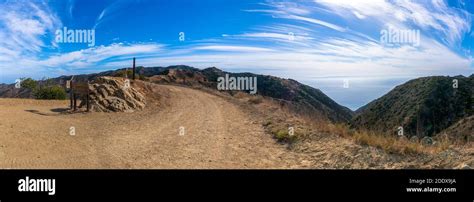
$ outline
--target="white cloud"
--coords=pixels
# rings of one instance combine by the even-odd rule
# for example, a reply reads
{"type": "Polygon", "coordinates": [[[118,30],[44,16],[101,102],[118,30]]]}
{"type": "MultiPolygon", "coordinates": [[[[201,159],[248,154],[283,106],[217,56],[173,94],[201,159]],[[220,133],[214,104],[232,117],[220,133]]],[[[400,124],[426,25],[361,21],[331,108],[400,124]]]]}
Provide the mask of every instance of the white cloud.
{"type": "Polygon", "coordinates": [[[327,7],[339,16],[346,18],[351,17],[346,13],[352,13],[362,20],[366,17],[371,17],[371,20],[379,22],[381,24],[392,24],[399,27],[406,26],[411,23],[425,30],[432,29],[441,33],[448,43],[452,44],[457,42],[461,39],[463,34],[470,31],[471,19],[469,13],[465,11],[448,7],[443,0],[439,0],[428,2],[424,2],[405,0],[385,1],[387,0],[369,1],[343,1],[321,0],[315,0],[316,3],[327,7]]]}
{"type": "Polygon", "coordinates": [[[248,12],[259,12],[272,14],[274,17],[279,18],[289,19],[301,21],[319,25],[338,31],[343,32],[345,31],[345,28],[339,26],[316,18],[305,17],[312,13],[311,8],[299,3],[288,1],[271,1],[270,3],[264,4],[274,9],[272,10],[261,9],[251,10],[245,10],[248,12]]]}
{"type": "MultiPolygon", "coordinates": [[[[335,76],[366,75],[384,75],[388,77],[392,75],[409,75],[414,76],[468,74],[472,73],[472,58],[461,55],[464,51],[456,52],[456,47],[460,47],[459,43],[463,35],[469,31],[470,21],[470,16],[464,11],[448,7],[443,1],[439,0],[426,4],[405,0],[386,1],[382,0],[352,1],[316,0],[312,2],[284,3],[290,1],[268,1],[267,6],[271,9],[262,9],[264,13],[271,13],[273,17],[293,20],[293,26],[305,26],[307,37],[304,46],[300,44],[294,44],[289,51],[287,46],[282,49],[274,48],[282,52],[291,51],[293,55],[298,53],[301,57],[292,57],[288,55],[288,60],[295,59],[294,63],[286,61],[282,68],[287,70],[294,66],[307,69],[318,69],[317,74],[322,74],[335,76]],[[379,31],[388,25],[401,29],[421,29],[421,45],[417,47],[406,45],[398,47],[385,47],[379,41],[379,31]],[[324,26],[340,32],[321,32],[318,26],[324,26]],[[356,24],[362,25],[369,22],[373,30],[361,29],[356,24]],[[293,8],[305,9],[306,12],[297,14],[292,12],[293,8]],[[345,28],[340,24],[346,24],[353,27],[345,28]],[[305,22],[310,24],[300,24],[305,22]],[[356,22],[354,27],[352,22],[356,22]]],[[[283,37],[283,35],[258,34],[262,37],[283,37]]],[[[287,28],[285,24],[268,26],[287,28]]],[[[272,67],[280,66],[279,63],[266,64],[272,67]]],[[[272,63],[266,60],[262,63],[272,63]]],[[[251,12],[259,12],[257,9],[251,12]]]]}
{"type": "Polygon", "coordinates": [[[308,22],[320,25],[326,27],[342,32],[346,31],[346,29],[337,25],[320,20],[312,18],[300,16],[294,15],[286,15],[285,18],[297,20],[308,22]]]}
{"type": "Polygon", "coordinates": [[[272,49],[256,47],[246,46],[242,46],[224,45],[208,45],[204,46],[198,46],[192,49],[197,50],[204,50],[219,51],[223,51],[242,52],[261,52],[272,51],[272,49]]]}
{"type": "MultiPolygon", "coordinates": [[[[0,47],[2,47],[9,50],[11,56],[23,57],[40,52],[42,48],[53,44],[51,43],[43,43],[48,41],[45,36],[49,33],[55,32],[53,31],[62,24],[57,16],[52,13],[48,7],[43,4],[39,3],[36,5],[30,2],[16,3],[18,2],[2,2],[0,5],[0,25],[0,47]],[[13,55],[12,52],[16,52],[13,55]]],[[[12,60],[17,58],[11,58],[12,60]]]]}
{"type": "Polygon", "coordinates": [[[95,29],[105,22],[110,20],[115,17],[115,16],[120,14],[120,10],[128,8],[130,5],[134,3],[134,1],[130,1],[118,0],[120,1],[115,1],[103,9],[97,18],[93,27],[93,29],[95,29]]]}
{"type": "MultiPolygon", "coordinates": [[[[15,60],[7,60],[0,56],[0,71],[2,72],[1,76],[11,80],[16,78],[25,77],[41,78],[45,76],[49,77],[54,76],[59,76],[62,74],[76,74],[79,72],[88,73],[87,72],[96,72],[105,70],[104,67],[107,67],[109,62],[112,62],[118,60],[128,60],[132,57],[135,57],[159,54],[164,45],[157,44],[131,44],[127,45],[121,44],[112,44],[108,46],[101,46],[70,52],[52,55],[44,59],[38,58],[19,58],[15,60]]],[[[0,54],[6,50],[0,48],[0,54]]],[[[113,68],[118,68],[117,66],[113,68]]]]}
{"type": "Polygon", "coordinates": [[[130,45],[116,44],[112,44],[108,46],[100,46],[86,49],[53,56],[45,60],[38,61],[38,64],[44,66],[57,67],[59,66],[72,67],[70,68],[79,67],[75,65],[80,63],[80,67],[93,67],[106,60],[116,57],[123,56],[127,56],[142,55],[152,53],[157,53],[164,46],[157,44],[134,44],[130,45]]]}
{"type": "MultiPolygon", "coordinates": [[[[281,46],[280,49],[282,49],[286,46],[287,47],[301,46],[302,47],[309,47],[307,43],[314,39],[306,33],[302,33],[297,30],[286,29],[287,33],[265,32],[253,32],[241,34],[233,35],[223,35],[224,38],[229,40],[236,41],[249,41],[262,42],[275,43],[279,42],[281,46]]],[[[270,32],[271,30],[266,29],[270,32]]]]}

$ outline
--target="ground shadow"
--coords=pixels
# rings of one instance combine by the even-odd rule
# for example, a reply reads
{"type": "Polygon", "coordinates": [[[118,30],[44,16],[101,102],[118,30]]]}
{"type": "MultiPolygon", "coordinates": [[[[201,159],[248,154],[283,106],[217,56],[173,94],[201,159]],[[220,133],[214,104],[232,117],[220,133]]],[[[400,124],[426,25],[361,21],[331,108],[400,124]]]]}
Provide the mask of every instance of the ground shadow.
{"type": "Polygon", "coordinates": [[[68,108],[53,108],[55,109],[51,109],[50,111],[55,112],[63,113],[68,111],[70,109],[68,108]]]}
{"type": "Polygon", "coordinates": [[[53,108],[55,109],[51,109],[50,111],[55,112],[57,113],[47,113],[41,112],[37,110],[29,109],[31,110],[25,110],[25,111],[36,114],[46,116],[58,116],[67,114],[69,113],[68,109],[70,108],[53,108]]]}

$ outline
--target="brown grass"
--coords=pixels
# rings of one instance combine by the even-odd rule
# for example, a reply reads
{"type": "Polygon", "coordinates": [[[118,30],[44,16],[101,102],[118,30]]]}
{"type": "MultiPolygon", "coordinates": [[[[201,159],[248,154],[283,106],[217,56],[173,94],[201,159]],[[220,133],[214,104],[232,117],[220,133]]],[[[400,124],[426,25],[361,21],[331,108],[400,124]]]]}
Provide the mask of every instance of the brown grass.
{"type": "Polygon", "coordinates": [[[401,137],[390,136],[381,134],[371,131],[357,130],[351,129],[345,124],[327,124],[324,130],[332,134],[336,134],[342,137],[354,139],[353,140],[357,143],[364,146],[370,146],[378,148],[383,150],[389,153],[402,154],[430,154],[435,153],[446,150],[451,144],[448,139],[437,139],[437,144],[433,145],[424,145],[419,142],[413,142],[408,140],[407,138],[401,137]]]}
{"type": "Polygon", "coordinates": [[[232,95],[234,98],[241,99],[249,97],[250,96],[246,93],[239,91],[232,94],[232,95]]]}
{"type": "MultiPolygon", "coordinates": [[[[445,138],[433,138],[433,140],[437,142],[435,145],[424,145],[419,142],[414,142],[410,141],[406,138],[401,138],[397,136],[391,136],[371,131],[351,129],[347,124],[342,123],[336,124],[330,123],[330,121],[323,119],[304,117],[300,117],[294,119],[276,112],[274,112],[272,118],[268,118],[262,122],[262,126],[280,142],[292,142],[307,139],[311,139],[316,134],[325,134],[336,135],[340,137],[352,140],[357,144],[381,149],[389,153],[400,154],[431,154],[440,152],[445,150],[455,143],[445,138]],[[288,126],[295,126],[295,136],[289,141],[288,136],[288,126]],[[282,117],[279,119],[274,117],[282,117]]],[[[257,95],[253,98],[259,98],[257,95]]],[[[248,102],[253,102],[249,100],[248,102]]]]}
{"type": "Polygon", "coordinates": [[[251,96],[248,101],[249,102],[253,104],[259,104],[263,102],[263,98],[260,96],[251,96]]]}

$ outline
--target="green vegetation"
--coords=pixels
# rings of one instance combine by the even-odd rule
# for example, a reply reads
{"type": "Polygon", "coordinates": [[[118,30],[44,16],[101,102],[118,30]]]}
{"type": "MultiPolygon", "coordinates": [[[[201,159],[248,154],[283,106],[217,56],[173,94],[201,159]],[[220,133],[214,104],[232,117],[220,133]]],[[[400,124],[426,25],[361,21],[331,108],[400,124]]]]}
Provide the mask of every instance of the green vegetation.
{"type": "Polygon", "coordinates": [[[142,74],[140,74],[138,75],[139,79],[139,80],[146,81],[149,79],[142,74]]]}
{"type": "Polygon", "coordinates": [[[21,87],[26,88],[32,90],[36,88],[37,86],[37,81],[34,80],[30,78],[21,78],[21,87]]]}
{"type": "Polygon", "coordinates": [[[290,135],[288,129],[280,129],[278,130],[274,130],[273,133],[274,137],[279,141],[288,143],[292,143],[296,141],[296,134],[290,135]]]}
{"type": "Polygon", "coordinates": [[[358,110],[358,114],[352,121],[353,128],[365,129],[391,135],[395,135],[399,126],[403,127],[405,136],[410,137],[415,135],[420,137],[427,136],[433,136],[465,117],[473,115],[473,102],[472,98],[474,91],[474,82],[473,78],[459,76],[455,77],[449,77],[438,76],[434,77],[427,77],[415,79],[397,87],[382,97],[372,102],[358,110]],[[455,78],[458,82],[457,88],[453,86],[455,78]]]}
{"type": "MultiPolygon", "coordinates": [[[[126,69],[122,70],[120,70],[114,73],[112,76],[117,77],[124,77],[131,79],[133,76],[133,70],[131,69],[124,70],[126,69]]],[[[138,78],[140,80],[147,81],[148,79],[145,75],[137,73],[135,73],[136,78],[138,78]]]]}
{"type": "Polygon", "coordinates": [[[123,77],[132,78],[133,74],[133,71],[131,69],[127,69],[125,70],[121,70],[116,72],[113,76],[116,77],[123,77]]]}
{"type": "Polygon", "coordinates": [[[33,95],[34,95],[36,99],[52,99],[63,100],[67,98],[67,95],[65,91],[61,86],[57,85],[53,85],[49,86],[41,86],[37,88],[33,91],[33,95]]]}
{"type": "Polygon", "coordinates": [[[59,85],[55,84],[53,80],[51,79],[44,79],[40,81],[37,81],[31,78],[21,78],[21,87],[24,88],[31,90],[31,92],[36,99],[52,99],[63,100],[67,98],[67,95],[64,88],[59,85]]]}

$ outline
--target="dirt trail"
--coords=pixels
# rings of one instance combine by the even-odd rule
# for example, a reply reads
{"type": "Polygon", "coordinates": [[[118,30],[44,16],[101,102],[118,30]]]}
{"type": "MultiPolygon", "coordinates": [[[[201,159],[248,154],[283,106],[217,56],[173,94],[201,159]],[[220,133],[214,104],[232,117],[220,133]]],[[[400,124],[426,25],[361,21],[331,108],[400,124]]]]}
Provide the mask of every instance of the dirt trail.
{"type": "Polygon", "coordinates": [[[142,111],[131,113],[79,113],[73,114],[61,113],[68,105],[68,101],[50,101],[7,99],[0,99],[0,168],[6,168],[284,168],[301,167],[299,154],[287,151],[284,145],[279,144],[264,132],[260,124],[251,120],[241,109],[219,97],[200,91],[182,87],[163,85],[154,85],[153,91],[160,96],[160,106],[153,102],[142,111]],[[71,126],[75,128],[75,135],[70,135],[71,126]],[[184,131],[184,135],[180,135],[180,126],[184,131]]]}

